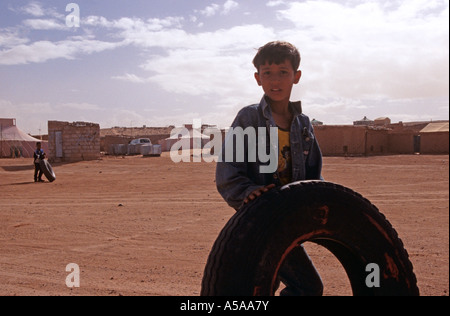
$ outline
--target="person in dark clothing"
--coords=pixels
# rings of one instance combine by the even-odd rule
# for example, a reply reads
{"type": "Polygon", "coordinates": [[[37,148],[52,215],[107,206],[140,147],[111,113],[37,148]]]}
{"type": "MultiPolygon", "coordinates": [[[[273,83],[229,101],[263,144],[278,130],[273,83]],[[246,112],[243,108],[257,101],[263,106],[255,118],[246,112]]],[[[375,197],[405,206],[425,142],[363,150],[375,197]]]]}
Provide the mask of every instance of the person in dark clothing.
{"type": "Polygon", "coordinates": [[[42,176],[43,172],[40,166],[41,159],[42,160],[46,158],[46,155],[42,148],[41,149],[42,144],[39,142],[37,143],[36,144],[36,149],[34,153],[34,163],[35,169],[34,178],[34,182],[44,182],[44,180],[42,180],[42,176]]]}

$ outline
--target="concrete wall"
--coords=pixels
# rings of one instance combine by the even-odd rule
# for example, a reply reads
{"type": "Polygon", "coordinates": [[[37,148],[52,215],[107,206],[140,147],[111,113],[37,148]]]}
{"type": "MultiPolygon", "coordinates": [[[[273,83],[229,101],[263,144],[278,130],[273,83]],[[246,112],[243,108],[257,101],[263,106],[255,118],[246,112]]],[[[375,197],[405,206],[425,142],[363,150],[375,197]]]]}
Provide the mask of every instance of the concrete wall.
{"type": "Polygon", "coordinates": [[[149,138],[152,144],[158,144],[160,140],[170,137],[170,134],[160,134],[156,135],[142,135],[133,137],[129,136],[125,136],[107,135],[101,138],[100,142],[101,142],[100,150],[109,154],[114,154],[114,146],[120,144],[124,145],[128,145],[132,140],[139,138],[149,138]]]}
{"type": "Polygon", "coordinates": [[[74,162],[86,160],[94,160],[100,158],[100,128],[99,124],[82,122],[68,123],[70,122],[49,121],[48,123],[49,143],[49,160],[55,162],[74,162]],[[61,133],[62,139],[61,137],[62,143],[57,144],[57,133],[61,133]]]}
{"type": "Polygon", "coordinates": [[[422,154],[449,154],[449,132],[433,132],[431,133],[422,133],[420,136],[420,148],[422,154]]]}
{"type": "MultiPolygon", "coordinates": [[[[315,127],[315,133],[324,156],[344,156],[348,155],[361,156],[373,155],[396,154],[414,154],[414,136],[418,134],[413,131],[394,132],[387,129],[372,128],[363,126],[337,126],[326,125],[315,127]]],[[[426,138],[422,143],[429,141],[426,138]]]]}
{"type": "Polygon", "coordinates": [[[315,133],[321,149],[324,156],[333,156],[356,155],[364,155],[365,151],[365,137],[366,127],[356,126],[340,126],[324,125],[324,126],[315,126],[315,133]]]}
{"type": "Polygon", "coordinates": [[[378,130],[368,129],[365,131],[366,135],[365,134],[366,139],[365,141],[366,145],[364,155],[381,155],[389,153],[389,140],[388,130],[378,130]]]}
{"type": "Polygon", "coordinates": [[[414,154],[414,139],[415,133],[413,132],[404,132],[400,133],[389,133],[388,146],[388,151],[389,153],[398,154],[414,154]]]}

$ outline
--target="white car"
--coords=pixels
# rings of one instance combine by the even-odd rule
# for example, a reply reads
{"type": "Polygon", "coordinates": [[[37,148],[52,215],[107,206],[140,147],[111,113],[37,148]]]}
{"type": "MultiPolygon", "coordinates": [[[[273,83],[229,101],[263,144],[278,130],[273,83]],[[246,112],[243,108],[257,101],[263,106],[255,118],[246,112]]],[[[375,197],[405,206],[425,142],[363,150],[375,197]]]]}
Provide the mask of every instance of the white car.
{"type": "Polygon", "coordinates": [[[138,138],[140,139],[135,139],[130,142],[130,145],[140,145],[138,144],[145,145],[152,145],[151,140],[148,138],[138,138]]]}

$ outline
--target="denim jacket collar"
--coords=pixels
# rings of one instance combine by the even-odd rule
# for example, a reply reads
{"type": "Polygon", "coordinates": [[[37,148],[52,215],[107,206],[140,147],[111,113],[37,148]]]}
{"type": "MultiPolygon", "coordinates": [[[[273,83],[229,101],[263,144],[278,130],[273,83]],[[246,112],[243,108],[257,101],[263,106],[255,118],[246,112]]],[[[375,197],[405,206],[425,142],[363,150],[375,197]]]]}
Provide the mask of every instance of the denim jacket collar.
{"type": "MultiPolygon", "coordinates": [[[[267,101],[267,96],[266,98],[265,94],[260,103],[264,117],[268,120],[273,119],[270,106],[268,102],[267,101]]],[[[291,109],[294,116],[294,118],[302,114],[302,106],[301,101],[297,101],[295,102],[291,102],[289,103],[290,109],[291,109]]]]}
{"type": "MultiPolygon", "coordinates": [[[[277,172],[271,173],[265,173],[261,172],[261,167],[269,165],[258,160],[251,162],[247,160],[240,162],[235,161],[229,162],[226,161],[225,154],[227,140],[232,142],[233,150],[235,150],[236,143],[232,139],[227,137],[224,142],[221,155],[222,159],[217,163],[216,172],[216,181],[217,189],[228,204],[237,210],[241,208],[244,204],[244,200],[254,191],[270,184],[282,186],[277,172]]],[[[292,169],[292,181],[313,180],[317,180],[321,179],[322,161],[322,155],[317,140],[314,136],[313,128],[307,116],[301,113],[301,102],[293,102],[289,104],[295,117],[292,122],[290,139],[291,147],[292,169]]],[[[244,129],[252,127],[258,130],[261,127],[266,127],[270,136],[270,127],[276,127],[269,104],[264,97],[259,104],[253,104],[240,110],[232,125],[233,128],[240,127],[244,129]]],[[[266,142],[266,152],[273,152],[278,156],[278,138],[270,138],[270,142],[266,142]],[[275,151],[270,149],[275,147],[275,151]]],[[[247,153],[249,149],[248,143],[244,142],[244,151],[247,153]]]]}

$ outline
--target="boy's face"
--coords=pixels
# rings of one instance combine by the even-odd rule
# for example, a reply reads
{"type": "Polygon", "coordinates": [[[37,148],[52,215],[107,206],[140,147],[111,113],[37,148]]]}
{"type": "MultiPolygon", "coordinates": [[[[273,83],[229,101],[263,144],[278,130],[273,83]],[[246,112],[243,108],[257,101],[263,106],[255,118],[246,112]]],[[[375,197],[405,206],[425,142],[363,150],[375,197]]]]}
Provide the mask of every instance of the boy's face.
{"type": "Polygon", "coordinates": [[[272,101],[279,102],[289,102],[292,90],[294,84],[298,84],[301,77],[301,71],[294,71],[290,61],[286,59],[283,63],[279,64],[274,63],[271,65],[267,63],[259,67],[259,72],[255,73],[255,78],[259,86],[262,86],[265,93],[272,101]]]}

